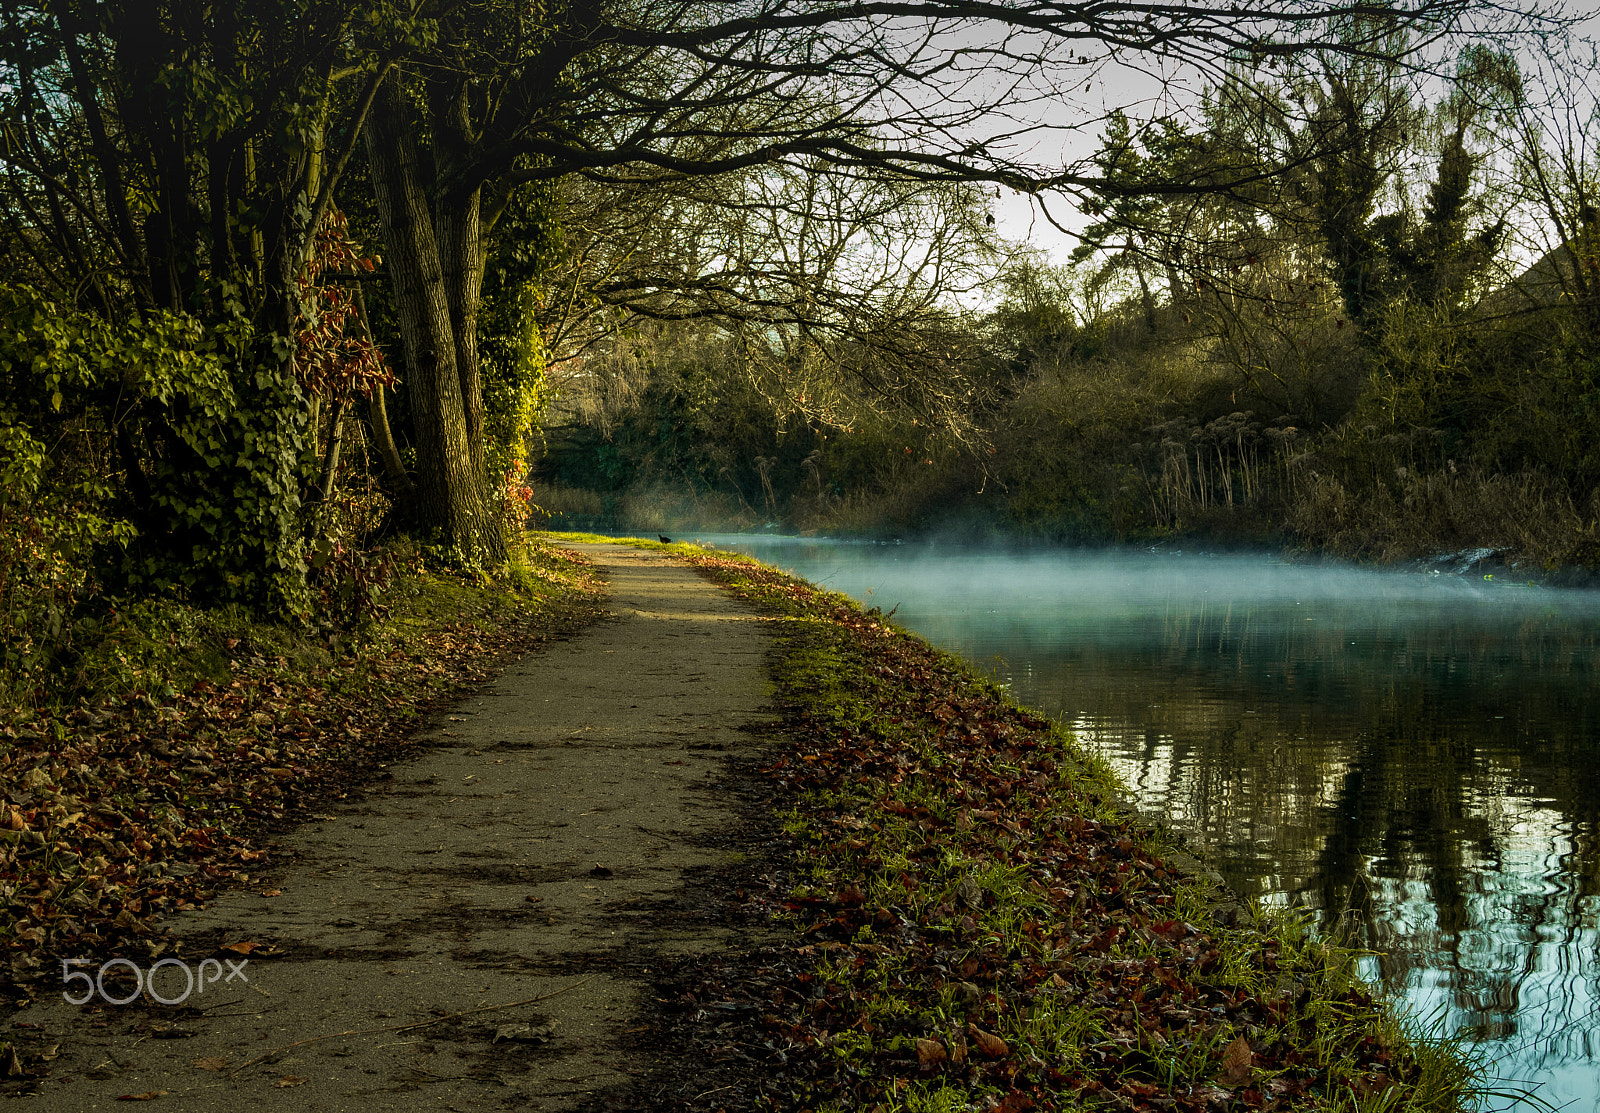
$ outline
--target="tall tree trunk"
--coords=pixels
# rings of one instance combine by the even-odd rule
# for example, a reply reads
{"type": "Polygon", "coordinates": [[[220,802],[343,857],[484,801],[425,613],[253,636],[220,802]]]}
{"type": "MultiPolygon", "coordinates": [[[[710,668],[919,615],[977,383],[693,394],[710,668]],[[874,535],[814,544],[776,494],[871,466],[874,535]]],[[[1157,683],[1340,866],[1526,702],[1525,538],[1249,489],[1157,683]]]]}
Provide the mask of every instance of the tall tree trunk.
{"type": "MultiPolygon", "coordinates": [[[[374,443],[382,460],[389,493],[403,518],[410,516],[410,502],[414,487],[403,463],[388,420],[386,401],[386,387],[379,383],[373,387],[368,403],[368,419],[374,443]]],[[[358,322],[365,340],[370,344],[377,344],[372,331],[362,284],[358,282],[354,284],[353,297],[358,322]]]]}
{"type": "Polygon", "coordinates": [[[481,235],[479,204],[481,188],[465,194],[445,194],[436,200],[436,225],[445,288],[455,345],[455,358],[468,446],[474,468],[486,477],[483,395],[478,352],[478,317],[485,260],[481,235]]]}
{"type": "Polygon", "coordinates": [[[434,127],[433,156],[436,175],[435,230],[455,340],[456,361],[468,443],[474,466],[486,477],[484,407],[478,348],[478,319],[487,253],[483,238],[482,212],[483,186],[468,176],[475,139],[467,81],[453,74],[432,83],[429,90],[434,127]]]}
{"type": "Polygon", "coordinates": [[[330,422],[330,426],[327,444],[323,452],[319,478],[317,485],[317,498],[324,503],[330,498],[339,466],[342,445],[346,403],[342,397],[334,402],[330,422]]]}
{"type": "Polygon", "coordinates": [[[402,460],[389,423],[385,396],[387,388],[380,385],[374,387],[368,403],[368,421],[377,450],[383,462],[387,493],[396,505],[402,520],[409,518],[414,486],[402,460]]]}
{"type": "MultiPolygon", "coordinates": [[[[417,457],[414,512],[420,527],[467,564],[497,564],[505,558],[505,540],[488,494],[486,477],[471,444],[458,355],[458,344],[439,242],[427,205],[417,145],[399,82],[392,77],[380,90],[367,123],[365,135],[375,194],[382,223],[406,357],[417,457]]],[[[452,243],[465,243],[465,237],[452,234],[452,243]]]]}

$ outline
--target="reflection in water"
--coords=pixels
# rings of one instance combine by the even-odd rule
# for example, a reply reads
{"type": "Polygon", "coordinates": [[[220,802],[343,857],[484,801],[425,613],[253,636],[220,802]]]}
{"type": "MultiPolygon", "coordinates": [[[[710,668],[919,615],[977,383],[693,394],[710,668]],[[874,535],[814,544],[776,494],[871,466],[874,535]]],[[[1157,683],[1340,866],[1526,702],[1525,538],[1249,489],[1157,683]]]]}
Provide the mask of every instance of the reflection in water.
{"type": "MultiPolygon", "coordinates": [[[[1404,995],[1416,1016],[1479,1042],[1505,1087],[1538,1083],[1541,1099],[1587,1112],[1600,1092],[1600,883],[1596,843],[1600,805],[1600,595],[1342,567],[1294,567],[1262,558],[1060,552],[1020,554],[747,537],[716,539],[888,610],[898,604],[897,620],[1009,682],[1019,700],[1057,715],[1116,768],[1144,805],[1200,836],[1232,884],[1269,902],[1308,908],[1325,927],[1344,922],[1375,953],[1368,973],[1404,995]]],[[[1489,1108],[1517,1108],[1509,1096],[1489,1108]]]]}

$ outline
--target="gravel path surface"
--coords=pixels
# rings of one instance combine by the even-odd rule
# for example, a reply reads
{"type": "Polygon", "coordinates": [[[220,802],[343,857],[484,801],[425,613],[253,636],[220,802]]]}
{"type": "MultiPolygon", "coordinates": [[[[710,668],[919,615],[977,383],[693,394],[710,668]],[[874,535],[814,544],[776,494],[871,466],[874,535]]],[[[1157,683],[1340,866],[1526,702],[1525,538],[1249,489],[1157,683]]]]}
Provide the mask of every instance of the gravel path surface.
{"type": "MultiPolygon", "coordinates": [[[[175,922],[182,946],[152,982],[161,997],[179,999],[192,972],[213,980],[175,1006],[72,1004],[48,997],[17,1014],[29,1037],[59,1043],[59,1056],[30,1109],[69,1111],[124,1109],[130,1095],[174,1111],[576,1109],[640,1076],[648,1066],[626,1049],[659,958],[736,945],[735,932],[684,912],[698,900],[685,875],[727,864],[737,853],[717,837],[736,825],[728,795],[713,785],[727,749],[757,745],[769,692],[763,661],[770,642],[751,614],[674,558],[612,545],[571,545],[596,561],[610,586],[611,619],[522,661],[434,724],[422,753],[390,768],[370,789],[292,834],[258,890],[231,893],[175,922]]],[[[143,972],[156,960],[130,955],[143,972]]]]}

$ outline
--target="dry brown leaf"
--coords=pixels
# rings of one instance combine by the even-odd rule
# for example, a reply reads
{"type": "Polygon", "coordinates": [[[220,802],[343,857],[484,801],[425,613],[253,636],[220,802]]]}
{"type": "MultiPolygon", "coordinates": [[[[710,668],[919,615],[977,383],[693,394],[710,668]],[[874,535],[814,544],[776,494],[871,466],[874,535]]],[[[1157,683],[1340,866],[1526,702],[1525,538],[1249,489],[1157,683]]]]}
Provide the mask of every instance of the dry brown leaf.
{"type": "Polygon", "coordinates": [[[1009,1048],[1005,1041],[999,1036],[969,1024],[968,1029],[976,1048],[983,1054],[993,1058],[1003,1058],[1009,1055],[1009,1048]]]}
{"type": "Polygon", "coordinates": [[[935,1039],[917,1039],[916,1046],[919,1064],[925,1067],[932,1067],[948,1059],[948,1053],[943,1043],[935,1039]]]}
{"type": "Polygon", "coordinates": [[[144,1093],[119,1095],[115,1100],[122,1101],[149,1101],[156,1100],[167,1092],[163,1090],[153,1090],[144,1093]]]}
{"type": "Polygon", "coordinates": [[[283,951],[278,950],[273,943],[253,943],[240,942],[236,943],[224,943],[218,950],[234,951],[235,955],[249,955],[253,958],[269,958],[273,955],[282,955],[283,951]]]}
{"type": "Polygon", "coordinates": [[[1222,1056],[1222,1070],[1218,1076],[1218,1080],[1223,1086],[1236,1087],[1246,1084],[1250,1079],[1252,1074],[1253,1054],[1248,1040],[1242,1035],[1227,1045],[1222,1056]]]}
{"type": "Polygon", "coordinates": [[[303,1084],[308,1080],[304,1077],[290,1075],[282,1078],[272,1085],[276,1088],[288,1088],[298,1086],[303,1084]]]}
{"type": "Polygon", "coordinates": [[[230,1060],[224,1057],[202,1057],[193,1060],[192,1065],[196,1068],[209,1071],[221,1071],[227,1069],[230,1064],[230,1060]]]}

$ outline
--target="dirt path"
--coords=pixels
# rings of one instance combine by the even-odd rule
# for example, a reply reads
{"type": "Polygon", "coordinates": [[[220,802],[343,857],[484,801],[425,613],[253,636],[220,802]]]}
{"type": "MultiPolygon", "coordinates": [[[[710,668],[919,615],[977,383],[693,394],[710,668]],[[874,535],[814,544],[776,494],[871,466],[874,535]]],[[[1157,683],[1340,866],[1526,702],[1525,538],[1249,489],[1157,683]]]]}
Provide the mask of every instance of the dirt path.
{"type": "MultiPolygon", "coordinates": [[[[735,823],[725,795],[709,787],[726,749],[757,744],[747,728],[764,721],[766,637],[750,614],[679,562],[619,546],[573,545],[596,560],[610,584],[614,617],[517,664],[435,726],[436,748],[393,768],[371,790],[285,839],[283,866],[255,892],[231,893],[177,923],[181,947],[153,983],[162,997],[180,998],[191,970],[215,980],[174,1007],[72,1005],[51,996],[16,1015],[28,1044],[61,1047],[32,1109],[70,1111],[125,1109],[123,1095],[152,1095],[158,1110],[356,1110],[572,1109],[643,1072],[623,1050],[658,957],[729,947],[734,929],[682,928],[686,871],[718,866],[734,856],[716,838],[735,823]],[[217,950],[219,942],[262,945],[234,975],[244,953],[217,950]]],[[[146,972],[155,959],[129,955],[146,972]]]]}

